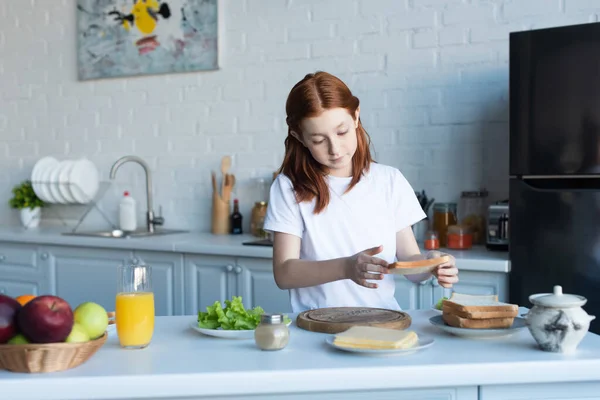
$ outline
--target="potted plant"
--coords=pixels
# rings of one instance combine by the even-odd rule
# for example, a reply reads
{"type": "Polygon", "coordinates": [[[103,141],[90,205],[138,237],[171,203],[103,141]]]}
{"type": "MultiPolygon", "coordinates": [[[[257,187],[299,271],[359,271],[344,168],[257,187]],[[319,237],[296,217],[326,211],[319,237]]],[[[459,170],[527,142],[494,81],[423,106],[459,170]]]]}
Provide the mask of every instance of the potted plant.
{"type": "Polygon", "coordinates": [[[12,188],[13,197],[8,201],[11,208],[20,210],[20,215],[21,223],[27,228],[34,228],[39,225],[41,217],[41,208],[45,206],[45,204],[35,193],[32,186],[31,181],[27,180],[12,188]]]}

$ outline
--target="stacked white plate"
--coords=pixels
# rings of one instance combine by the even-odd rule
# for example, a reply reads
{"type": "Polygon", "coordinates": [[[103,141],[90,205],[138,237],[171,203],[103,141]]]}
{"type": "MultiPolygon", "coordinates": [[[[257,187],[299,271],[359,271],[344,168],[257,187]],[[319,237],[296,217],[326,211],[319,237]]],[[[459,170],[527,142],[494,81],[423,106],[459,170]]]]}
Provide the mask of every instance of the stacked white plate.
{"type": "Polygon", "coordinates": [[[52,157],[44,157],[36,162],[33,168],[31,178],[33,189],[37,196],[46,203],[67,204],[87,204],[94,198],[99,188],[99,174],[95,165],[89,160],[85,158],[74,160],[64,160],[60,161],[52,157]]]}

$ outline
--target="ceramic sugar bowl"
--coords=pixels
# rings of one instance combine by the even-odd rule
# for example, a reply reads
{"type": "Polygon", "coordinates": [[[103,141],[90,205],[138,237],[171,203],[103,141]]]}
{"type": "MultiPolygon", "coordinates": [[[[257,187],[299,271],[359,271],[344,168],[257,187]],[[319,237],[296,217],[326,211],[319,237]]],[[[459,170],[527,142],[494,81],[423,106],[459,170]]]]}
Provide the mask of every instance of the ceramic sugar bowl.
{"type": "Polygon", "coordinates": [[[587,303],[587,298],[577,295],[563,294],[561,286],[555,286],[552,294],[546,293],[530,295],[529,300],[534,306],[526,316],[526,322],[530,332],[542,350],[552,352],[571,353],[575,350],[589,329],[590,322],[596,317],[587,314],[581,307],[587,303]]]}

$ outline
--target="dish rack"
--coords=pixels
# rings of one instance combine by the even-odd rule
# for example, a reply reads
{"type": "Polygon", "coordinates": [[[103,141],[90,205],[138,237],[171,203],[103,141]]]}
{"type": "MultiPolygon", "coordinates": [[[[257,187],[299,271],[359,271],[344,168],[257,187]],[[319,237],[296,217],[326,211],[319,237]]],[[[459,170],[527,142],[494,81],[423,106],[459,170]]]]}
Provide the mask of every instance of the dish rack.
{"type": "MultiPolygon", "coordinates": [[[[110,226],[113,229],[117,229],[116,224],[111,221],[98,205],[99,202],[104,196],[112,184],[112,181],[100,181],[98,189],[93,197],[86,196],[83,190],[76,183],[70,182],[53,182],[36,180],[38,181],[32,181],[32,185],[58,185],[62,187],[67,186],[69,190],[75,189],[87,200],[86,202],[70,203],[60,203],[56,202],[48,203],[54,207],[46,207],[45,211],[57,218],[64,226],[69,226],[69,221],[77,220],[73,228],[70,231],[74,234],[84,221],[91,211],[95,209],[110,226]],[[76,210],[74,218],[69,218],[66,216],[67,210],[60,210],[64,207],[69,207],[69,211],[76,210]]],[[[28,223],[24,228],[29,228],[28,223]]]]}

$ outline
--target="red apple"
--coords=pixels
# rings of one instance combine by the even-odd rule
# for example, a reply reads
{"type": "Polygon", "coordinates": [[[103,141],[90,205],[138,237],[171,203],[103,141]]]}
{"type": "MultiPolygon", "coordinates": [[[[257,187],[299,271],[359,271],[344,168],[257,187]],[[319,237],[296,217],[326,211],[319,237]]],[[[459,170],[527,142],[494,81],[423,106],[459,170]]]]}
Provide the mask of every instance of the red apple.
{"type": "Polygon", "coordinates": [[[1,294],[0,295],[0,344],[5,343],[18,333],[17,324],[17,317],[18,311],[22,308],[21,304],[11,297],[1,294]]]}
{"type": "Polygon", "coordinates": [[[49,343],[64,342],[70,333],[74,323],[74,319],[72,310],[69,304],[63,299],[59,297],[50,295],[43,295],[35,298],[26,304],[18,314],[18,326],[21,332],[33,343],[49,343]]]}

